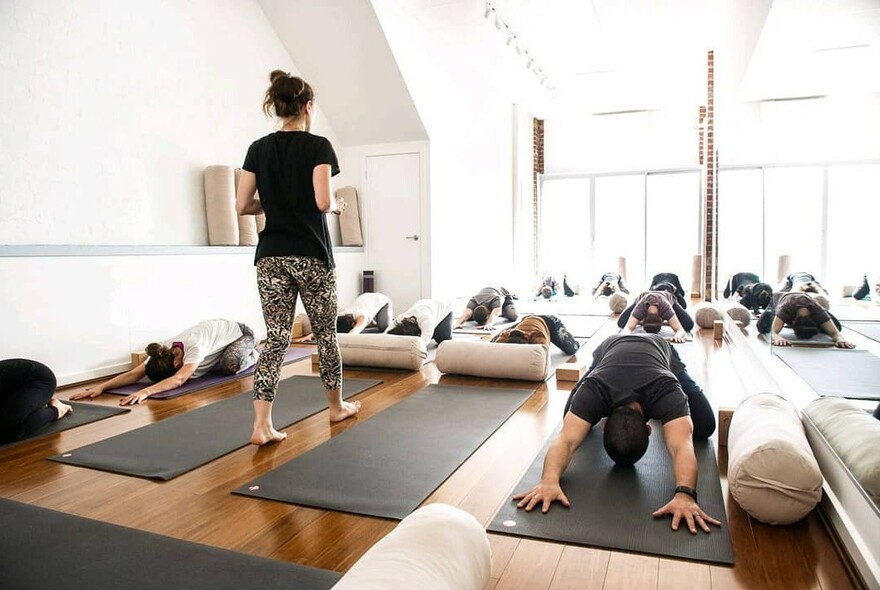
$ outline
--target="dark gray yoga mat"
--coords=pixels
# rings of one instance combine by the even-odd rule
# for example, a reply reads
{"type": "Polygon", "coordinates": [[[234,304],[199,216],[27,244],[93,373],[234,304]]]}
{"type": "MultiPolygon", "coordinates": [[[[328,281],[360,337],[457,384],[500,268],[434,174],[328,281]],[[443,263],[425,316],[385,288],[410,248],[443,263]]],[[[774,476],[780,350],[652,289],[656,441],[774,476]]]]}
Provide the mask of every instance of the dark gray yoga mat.
{"type": "MultiPolygon", "coordinates": [[[[245,370],[233,375],[226,375],[210,372],[197,378],[188,380],[183,386],[174,389],[150,395],[148,399],[171,399],[225,382],[239,379],[251,375],[255,372],[256,366],[254,365],[245,370]]],[[[281,365],[286,365],[297,360],[310,357],[314,349],[302,347],[295,347],[287,349],[281,365]]],[[[151,382],[145,379],[134,384],[119,387],[105,391],[105,393],[120,395],[129,395],[149,386],[151,382]]]]}
{"type": "Polygon", "coordinates": [[[73,412],[67,414],[64,418],[52,422],[23,440],[0,444],[0,449],[47,435],[66,430],[124,413],[129,412],[131,409],[114,406],[108,406],[64,400],[65,404],[69,405],[73,408],[73,412]]]}
{"type": "Polygon", "coordinates": [[[880,358],[864,350],[852,350],[832,348],[821,350],[800,349],[788,347],[773,347],[773,352],[807,383],[818,395],[868,400],[880,400],[880,358]]]}
{"type": "Polygon", "coordinates": [[[0,498],[0,556],[0,586],[13,590],[40,590],[107,589],[144,590],[185,588],[189,590],[239,590],[247,588],[319,590],[330,589],[342,576],[338,573],[230,551],[6,500],[0,498]]]}
{"type": "MultiPolygon", "coordinates": [[[[53,461],[141,477],[169,480],[249,444],[253,421],[253,399],[251,391],[224,400],[49,458],[53,461]]],[[[294,376],[283,380],[279,384],[272,412],[274,426],[280,430],[327,408],[323,385],[318,377],[294,376]]],[[[344,396],[350,397],[380,383],[376,380],[348,379],[343,382],[344,396]]]]}
{"type": "Polygon", "coordinates": [[[880,342],[880,322],[847,322],[842,326],[856,332],[868,338],[877,342],[880,342]]]}
{"type": "Polygon", "coordinates": [[[237,489],[233,493],[320,508],[401,520],[415,509],[482,445],[532,394],[533,390],[430,385],[424,389],[267,474],[237,489]]]}
{"type": "MultiPolygon", "coordinates": [[[[648,452],[631,468],[616,467],[604,450],[601,425],[593,430],[575,454],[560,483],[571,504],[571,509],[555,502],[547,514],[542,514],[539,507],[527,512],[516,507],[516,502],[507,499],[487,529],[492,532],[544,540],[622,550],[725,564],[733,564],[733,558],[724,503],[713,446],[710,441],[696,441],[694,445],[699,468],[698,489],[699,505],[708,514],[722,522],[721,528],[712,526],[712,533],[692,535],[683,524],[678,531],[671,531],[671,518],[654,519],[651,514],[672,499],[675,482],[671,459],[665,447],[661,423],[653,421],[648,452]]],[[[526,491],[539,482],[547,449],[558,433],[557,428],[511,495],[526,491]]]]}
{"type": "MultiPolygon", "coordinates": [[[[811,338],[807,339],[796,336],[794,330],[788,327],[784,327],[780,332],[780,336],[789,341],[794,347],[815,348],[827,348],[836,346],[833,339],[828,333],[820,332],[811,338]]],[[[770,334],[760,334],[759,336],[768,344],[772,342],[770,334]]]]}
{"type": "Polygon", "coordinates": [[[579,338],[590,338],[611,319],[607,316],[579,315],[559,315],[558,317],[572,336],[579,338]]]}

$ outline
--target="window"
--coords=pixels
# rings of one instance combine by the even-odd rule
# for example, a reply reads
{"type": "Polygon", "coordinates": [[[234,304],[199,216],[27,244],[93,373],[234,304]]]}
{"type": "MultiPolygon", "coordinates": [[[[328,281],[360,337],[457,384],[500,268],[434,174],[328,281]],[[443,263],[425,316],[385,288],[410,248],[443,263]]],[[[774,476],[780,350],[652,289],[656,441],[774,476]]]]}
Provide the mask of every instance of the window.
{"type": "Polygon", "coordinates": [[[778,259],[781,254],[791,255],[790,271],[808,271],[823,281],[825,270],[822,263],[823,237],[823,178],[824,170],[820,167],[787,167],[783,168],[767,168],[764,172],[765,202],[764,230],[765,250],[765,266],[762,278],[773,286],[778,280],[778,259]]]}
{"type": "Polygon", "coordinates": [[[752,272],[758,274],[764,281],[774,285],[776,281],[776,271],[770,276],[764,274],[763,189],[763,171],[759,169],[721,170],[718,176],[719,197],[718,204],[718,229],[717,233],[718,263],[717,290],[722,292],[730,276],[738,272],[752,272]]]}
{"type": "Polygon", "coordinates": [[[690,288],[694,255],[701,253],[702,217],[700,172],[679,173],[649,173],[646,180],[647,208],[646,241],[646,280],[663,271],[676,273],[686,289],[690,288]]]}
{"type": "Polygon", "coordinates": [[[645,280],[644,254],[645,234],[645,176],[640,174],[623,176],[601,176],[595,178],[595,249],[593,263],[593,274],[597,276],[589,280],[598,280],[598,276],[605,272],[618,270],[618,257],[626,257],[626,281],[633,285],[641,285],[645,280]]]}
{"type": "Polygon", "coordinates": [[[538,274],[552,274],[560,282],[564,273],[582,280],[590,260],[590,248],[589,179],[578,178],[574,179],[547,179],[542,183],[538,252],[538,274]]]}
{"type": "Polygon", "coordinates": [[[874,202],[880,188],[880,164],[869,165],[831,166],[828,171],[827,270],[821,279],[827,288],[831,285],[859,285],[864,274],[868,273],[869,282],[878,270],[876,255],[878,249],[876,216],[870,213],[865,204],[874,202]]]}

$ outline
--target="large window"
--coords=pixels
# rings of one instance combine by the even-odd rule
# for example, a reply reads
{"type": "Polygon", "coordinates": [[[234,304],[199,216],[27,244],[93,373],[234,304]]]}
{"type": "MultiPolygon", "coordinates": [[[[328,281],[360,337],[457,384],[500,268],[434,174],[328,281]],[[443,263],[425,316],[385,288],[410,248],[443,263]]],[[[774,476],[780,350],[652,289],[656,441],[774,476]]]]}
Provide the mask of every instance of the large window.
{"type": "Polygon", "coordinates": [[[551,274],[560,280],[565,273],[579,281],[590,278],[585,276],[591,256],[590,237],[590,215],[589,208],[590,180],[583,178],[555,179],[545,181],[542,188],[538,248],[538,274],[551,274]]]}
{"type": "Polygon", "coordinates": [[[808,271],[823,280],[824,271],[823,264],[824,230],[823,207],[823,167],[785,167],[781,168],[768,168],[764,170],[765,204],[764,218],[765,254],[764,281],[776,284],[779,255],[791,255],[790,271],[808,271]]]}
{"type": "Polygon", "coordinates": [[[673,173],[649,173],[646,180],[646,279],[660,272],[675,272],[686,289],[690,289],[694,255],[701,253],[702,218],[700,172],[677,172],[673,173]]]}
{"type": "MultiPolygon", "coordinates": [[[[763,184],[763,171],[759,169],[720,170],[718,177],[719,188],[717,241],[718,257],[718,287],[722,292],[730,276],[738,272],[753,272],[764,277],[763,184]]],[[[775,284],[775,270],[774,275],[769,282],[775,284]]]]}
{"type": "Polygon", "coordinates": [[[857,285],[866,272],[869,279],[880,280],[880,262],[877,258],[878,246],[878,232],[876,215],[872,214],[873,207],[865,205],[875,203],[880,192],[880,164],[869,165],[835,166],[828,168],[827,268],[824,279],[827,285],[857,285]]]}
{"type": "Polygon", "coordinates": [[[633,285],[640,285],[644,279],[645,207],[645,175],[601,176],[595,178],[595,249],[593,274],[592,281],[596,281],[601,273],[617,270],[619,257],[626,257],[626,280],[633,285]]]}

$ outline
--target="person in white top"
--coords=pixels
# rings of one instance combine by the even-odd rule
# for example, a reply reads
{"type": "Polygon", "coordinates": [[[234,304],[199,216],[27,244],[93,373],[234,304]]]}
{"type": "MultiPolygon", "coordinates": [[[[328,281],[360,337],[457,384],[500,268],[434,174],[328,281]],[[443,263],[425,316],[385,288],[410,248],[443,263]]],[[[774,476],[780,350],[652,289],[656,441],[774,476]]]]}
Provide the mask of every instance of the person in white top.
{"type": "Polygon", "coordinates": [[[431,299],[420,299],[403,313],[394,318],[392,327],[388,329],[386,333],[396,335],[420,336],[425,342],[427,346],[433,338],[439,346],[442,341],[451,339],[453,319],[452,314],[452,307],[444,301],[431,299]]]}
{"type": "Polygon", "coordinates": [[[243,323],[225,319],[204,320],[166,341],[150,343],[146,348],[147,360],[136,367],[107,381],[70,396],[70,399],[96,398],[106,390],[139,382],[145,375],[153,384],[120,400],[120,405],[138,404],[152,394],[170,390],[182,386],[187,380],[197,378],[212,370],[225,375],[233,375],[245,370],[254,364],[258,356],[255,346],[256,341],[253,331],[243,323]]]}
{"type": "Polygon", "coordinates": [[[380,332],[384,332],[388,329],[393,313],[393,306],[389,297],[381,293],[363,293],[357,297],[353,305],[339,311],[337,315],[336,332],[341,333],[359,333],[374,322],[380,332]]]}

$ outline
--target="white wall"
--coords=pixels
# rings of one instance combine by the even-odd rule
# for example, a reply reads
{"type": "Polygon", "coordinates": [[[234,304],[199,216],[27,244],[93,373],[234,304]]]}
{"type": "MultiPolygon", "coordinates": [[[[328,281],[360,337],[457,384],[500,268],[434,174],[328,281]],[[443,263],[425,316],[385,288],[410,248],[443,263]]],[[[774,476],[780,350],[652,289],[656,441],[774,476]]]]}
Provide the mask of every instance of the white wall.
{"type": "MultiPolygon", "coordinates": [[[[143,3],[91,0],[70,3],[32,0],[0,2],[0,78],[0,178],[0,244],[206,245],[202,169],[208,164],[240,164],[251,141],[275,128],[260,110],[270,70],[278,68],[297,73],[296,67],[255,0],[201,0],[143,3]]],[[[265,334],[256,286],[252,248],[219,254],[0,258],[0,358],[25,357],[40,359],[55,370],[62,384],[110,374],[127,368],[129,353],[207,317],[227,317],[249,323],[261,336],[265,334]]],[[[360,269],[364,268],[364,252],[347,250],[336,252],[339,301],[351,301],[360,291],[360,269]]],[[[346,170],[345,152],[320,109],[312,131],[331,139],[346,170]]]]}
{"type": "MultiPolygon", "coordinates": [[[[71,3],[48,0],[9,1],[0,2],[0,80],[0,144],[3,156],[0,162],[0,244],[119,244],[194,245],[207,244],[202,172],[207,164],[241,165],[249,143],[275,128],[260,110],[271,69],[297,70],[256,0],[203,0],[133,3],[114,0],[80,0],[71,3]]],[[[319,114],[313,130],[339,145],[329,123],[319,114]]]]}

